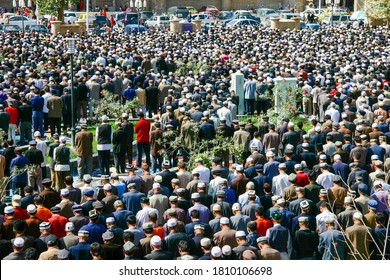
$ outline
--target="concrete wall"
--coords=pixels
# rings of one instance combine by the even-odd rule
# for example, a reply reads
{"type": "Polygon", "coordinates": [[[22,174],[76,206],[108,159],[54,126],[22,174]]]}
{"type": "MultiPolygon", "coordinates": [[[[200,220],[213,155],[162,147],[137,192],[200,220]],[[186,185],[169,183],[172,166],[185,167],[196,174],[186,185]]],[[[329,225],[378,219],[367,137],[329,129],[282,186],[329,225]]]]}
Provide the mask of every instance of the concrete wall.
{"type": "Polygon", "coordinates": [[[289,29],[291,30],[294,29],[300,30],[300,18],[293,18],[289,20],[279,20],[278,18],[275,18],[271,19],[271,29],[278,29],[282,31],[289,29]]]}
{"type": "Polygon", "coordinates": [[[86,30],[86,21],[84,20],[80,20],[73,24],[63,24],[59,21],[53,21],[52,24],[51,31],[53,35],[62,34],[66,34],[68,30],[69,31],[73,33],[83,34],[86,30]]]}

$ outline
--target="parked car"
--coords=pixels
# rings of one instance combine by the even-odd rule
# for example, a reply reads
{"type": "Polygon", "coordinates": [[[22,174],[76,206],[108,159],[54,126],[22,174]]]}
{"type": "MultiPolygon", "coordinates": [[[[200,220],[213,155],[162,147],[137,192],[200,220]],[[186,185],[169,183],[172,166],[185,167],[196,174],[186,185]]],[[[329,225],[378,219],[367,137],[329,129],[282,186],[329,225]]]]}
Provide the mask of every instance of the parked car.
{"type": "Polygon", "coordinates": [[[94,21],[93,22],[93,27],[96,28],[100,28],[104,26],[108,26],[106,25],[109,24],[109,19],[107,17],[103,16],[96,16],[94,21]]]}
{"type": "Polygon", "coordinates": [[[64,11],[64,22],[67,23],[75,23],[77,21],[77,17],[76,13],[68,11],[64,11]]]}
{"type": "Polygon", "coordinates": [[[9,24],[12,25],[16,25],[23,29],[23,24],[24,26],[24,27],[28,25],[36,24],[36,21],[29,18],[25,16],[19,15],[15,16],[13,16],[9,17],[9,24]]]}
{"type": "MultiPolygon", "coordinates": [[[[89,13],[88,16],[88,25],[93,25],[93,23],[96,17],[96,15],[92,13],[89,13]]],[[[79,20],[85,20],[86,22],[87,18],[87,14],[85,13],[81,13],[83,14],[79,14],[78,17],[79,20]]]]}
{"type": "Polygon", "coordinates": [[[315,22],[317,23],[306,23],[302,21],[300,23],[300,29],[313,30],[319,30],[320,26],[319,23],[315,22]]]}
{"type": "Polygon", "coordinates": [[[151,11],[141,11],[140,14],[140,22],[143,24],[148,20],[153,17],[154,13],[151,11]]]}
{"type": "Polygon", "coordinates": [[[126,14],[125,12],[117,12],[113,14],[113,19],[114,17],[115,23],[119,26],[123,26],[123,22],[125,18],[126,14]]]}
{"type": "Polygon", "coordinates": [[[136,13],[130,12],[132,13],[126,13],[125,17],[123,21],[123,25],[125,26],[129,24],[138,24],[138,14],[136,13]]]}
{"type": "Polygon", "coordinates": [[[17,33],[22,32],[22,28],[21,28],[17,25],[0,25],[0,32],[3,33],[17,33]]]}
{"type": "Polygon", "coordinates": [[[226,26],[229,27],[240,27],[253,26],[257,27],[260,26],[260,22],[252,19],[234,19],[228,23],[227,24],[226,26]]]}
{"type": "Polygon", "coordinates": [[[145,21],[145,23],[144,25],[148,28],[153,28],[151,27],[158,28],[164,27],[165,28],[169,26],[169,16],[167,15],[162,15],[158,16],[152,16],[149,20],[145,21]]]}
{"type": "MultiPolygon", "coordinates": [[[[213,24],[215,20],[214,16],[210,13],[198,13],[200,14],[195,14],[191,15],[191,20],[200,20],[203,22],[200,24],[205,25],[209,25],[213,24]]],[[[180,22],[184,23],[187,22],[187,19],[184,19],[180,22]]]]}
{"type": "Polygon", "coordinates": [[[363,21],[366,25],[368,22],[367,17],[364,11],[357,11],[353,13],[350,18],[351,21],[363,21]]]}
{"type": "Polygon", "coordinates": [[[270,19],[273,18],[278,18],[279,16],[278,12],[276,10],[272,9],[265,8],[261,8],[257,10],[257,17],[260,18],[261,21],[263,25],[269,26],[271,23],[270,19]]]}
{"type": "Polygon", "coordinates": [[[277,12],[279,15],[282,14],[287,13],[291,13],[291,10],[277,10],[277,12]]]}
{"type": "Polygon", "coordinates": [[[0,24],[4,23],[4,21],[6,17],[6,16],[11,17],[12,16],[16,16],[16,14],[14,13],[4,13],[0,19],[0,24]]]}
{"type": "Polygon", "coordinates": [[[300,13],[301,14],[301,18],[306,18],[308,14],[312,13],[317,17],[319,18],[322,13],[324,10],[325,9],[321,9],[321,10],[317,8],[318,9],[308,9],[300,13]]]}
{"type": "Polygon", "coordinates": [[[129,24],[125,26],[125,29],[124,27],[126,33],[129,34],[133,33],[136,34],[138,33],[138,27],[140,33],[145,32],[149,32],[149,28],[148,30],[145,26],[142,25],[138,26],[138,24],[129,24]]]}
{"type": "Polygon", "coordinates": [[[289,20],[293,18],[301,18],[301,15],[298,13],[283,13],[281,14],[280,15],[280,19],[283,20],[289,20]]]}
{"type": "Polygon", "coordinates": [[[330,14],[326,16],[325,17],[322,22],[324,24],[328,25],[335,24],[348,23],[350,20],[350,15],[344,14],[333,14],[333,17],[332,14],[330,14]]]}
{"type": "Polygon", "coordinates": [[[276,13],[278,12],[274,9],[264,8],[259,8],[257,11],[257,16],[260,18],[264,17],[268,15],[278,14],[276,13]]]}
{"type": "Polygon", "coordinates": [[[228,22],[232,20],[233,16],[234,15],[232,11],[220,11],[216,16],[216,24],[219,25],[225,26],[228,22]]]}
{"type": "Polygon", "coordinates": [[[29,33],[34,32],[42,33],[46,34],[50,33],[49,29],[44,25],[40,24],[37,24],[33,25],[28,25],[25,27],[25,31],[29,33]]]}
{"type": "Polygon", "coordinates": [[[197,11],[200,12],[210,12],[214,14],[218,14],[219,11],[215,6],[211,5],[206,5],[208,6],[203,6],[197,11]]]}
{"type": "Polygon", "coordinates": [[[190,6],[186,6],[187,10],[188,8],[189,13],[193,14],[197,14],[199,12],[194,8],[196,7],[190,6]]]}
{"type": "Polygon", "coordinates": [[[175,6],[168,8],[167,13],[170,17],[170,18],[174,16],[178,17],[179,18],[187,18],[187,17],[189,13],[189,9],[186,7],[182,7],[175,6]]]}
{"type": "Polygon", "coordinates": [[[260,19],[254,16],[250,13],[249,12],[247,13],[238,13],[233,15],[232,20],[237,19],[249,19],[254,20],[260,22],[260,19]]]}

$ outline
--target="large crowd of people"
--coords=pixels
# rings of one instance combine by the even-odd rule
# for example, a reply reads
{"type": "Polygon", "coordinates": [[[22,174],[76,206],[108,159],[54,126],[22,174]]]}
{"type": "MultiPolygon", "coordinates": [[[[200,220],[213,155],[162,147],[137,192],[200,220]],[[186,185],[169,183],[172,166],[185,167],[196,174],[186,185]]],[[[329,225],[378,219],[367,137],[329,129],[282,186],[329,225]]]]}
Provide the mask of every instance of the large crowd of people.
{"type": "Polygon", "coordinates": [[[207,260],[229,259],[250,260],[258,259],[343,260],[390,259],[389,224],[389,170],[390,48],[388,27],[321,27],[318,31],[302,30],[281,31],[268,29],[211,27],[198,33],[174,34],[164,31],[128,35],[117,32],[79,36],[76,45],[74,72],[76,78],[71,81],[70,60],[66,39],[73,34],[55,36],[36,34],[1,34],[0,99],[0,127],[5,133],[5,148],[0,158],[0,177],[10,179],[5,188],[11,199],[0,206],[0,259],[60,259],[83,260],[95,259],[116,260],[152,259],[207,260]],[[274,89],[274,78],[297,78],[297,110],[307,117],[312,127],[306,132],[303,123],[284,117],[281,123],[271,123],[268,114],[274,89]],[[204,158],[191,159],[190,148],[223,136],[242,148],[242,155],[218,154],[212,160],[212,166],[207,166],[204,158]],[[96,105],[109,94],[114,95],[119,105],[138,99],[139,108],[125,112],[111,126],[109,112],[95,112],[96,105]],[[71,125],[73,113],[81,129],[76,135],[77,175],[72,178],[70,162],[72,152],[65,136],[71,125]],[[240,71],[245,77],[242,99],[232,89],[232,74],[240,71]],[[93,141],[97,144],[99,183],[93,180],[93,141]],[[91,120],[99,119],[95,134],[89,131],[91,120]],[[244,117],[239,121],[238,108],[244,100],[244,117]],[[71,102],[71,91],[76,99],[74,108],[71,102]],[[258,116],[256,124],[250,116],[258,116]],[[181,143],[179,149],[172,143],[181,143]],[[187,165],[192,159],[195,166],[187,165]]]}

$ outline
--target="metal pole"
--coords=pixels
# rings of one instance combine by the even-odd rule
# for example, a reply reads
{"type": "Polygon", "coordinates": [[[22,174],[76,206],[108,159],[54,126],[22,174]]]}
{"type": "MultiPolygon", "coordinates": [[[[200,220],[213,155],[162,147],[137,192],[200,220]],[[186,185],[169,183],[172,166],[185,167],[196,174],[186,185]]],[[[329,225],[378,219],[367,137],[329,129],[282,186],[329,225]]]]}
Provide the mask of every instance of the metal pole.
{"type": "Polygon", "coordinates": [[[89,0],[86,0],[86,31],[88,35],[89,29],[89,0]]]}
{"type": "Polygon", "coordinates": [[[25,29],[24,20],[24,16],[23,7],[22,9],[22,25],[23,37],[25,34],[25,29]]]}
{"type": "Polygon", "coordinates": [[[74,86],[74,82],[73,63],[73,53],[70,53],[71,75],[71,103],[72,109],[71,107],[72,112],[71,119],[72,124],[71,129],[71,145],[74,146],[75,142],[75,105],[74,86]]]}
{"type": "Polygon", "coordinates": [[[334,4],[334,0],[330,3],[332,4],[331,17],[331,25],[333,28],[333,18],[334,4]]]}
{"type": "Polygon", "coordinates": [[[137,12],[138,24],[138,35],[140,31],[140,11],[139,13],[140,10],[137,6],[136,10],[137,8],[137,12]]]}
{"type": "Polygon", "coordinates": [[[319,13],[318,11],[319,16],[318,17],[320,16],[321,12],[321,8],[322,0],[319,0],[319,4],[318,9],[319,7],[319,13]]]}
{"type": "Polygon", "coordinates": [[[37,2],[36,5],[36,9],[35,13],[37,18],[36,21],[38,25],[39,23],[39,7],[37,2]]]}

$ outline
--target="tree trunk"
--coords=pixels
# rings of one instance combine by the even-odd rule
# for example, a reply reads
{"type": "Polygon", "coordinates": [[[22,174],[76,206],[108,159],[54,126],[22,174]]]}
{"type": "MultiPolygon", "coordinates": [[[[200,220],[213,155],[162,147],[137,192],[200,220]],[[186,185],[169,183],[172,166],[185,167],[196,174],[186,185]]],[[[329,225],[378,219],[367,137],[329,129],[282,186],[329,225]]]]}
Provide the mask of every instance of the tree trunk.
{"type": "Polygon", "coordinates": [[[64,22],[64,7],[61,5],[60,4],[57,8],[57,13],[58,15],[57,20],[63,22],[64,22]]]}

